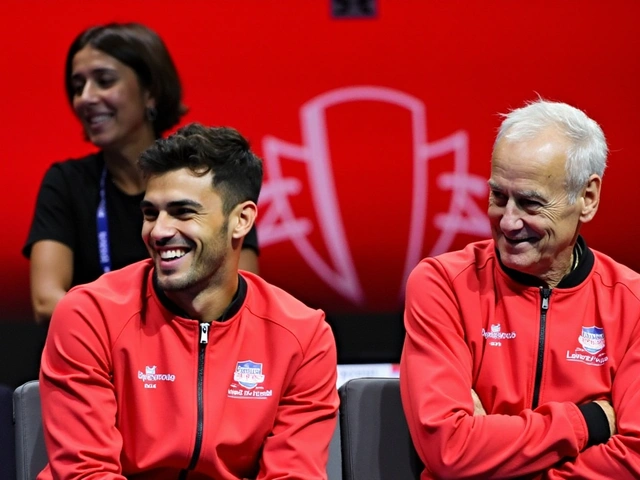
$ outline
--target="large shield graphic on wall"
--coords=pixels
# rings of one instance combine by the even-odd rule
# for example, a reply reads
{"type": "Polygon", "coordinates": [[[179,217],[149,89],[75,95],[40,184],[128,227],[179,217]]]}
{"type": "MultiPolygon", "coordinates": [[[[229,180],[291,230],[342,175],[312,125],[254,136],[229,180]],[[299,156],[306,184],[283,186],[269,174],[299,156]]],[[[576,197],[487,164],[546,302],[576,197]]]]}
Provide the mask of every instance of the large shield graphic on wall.
{"type": "Polygon", "coordinates": [[[269,136],[263,139],[266,180],[260,202],[259,234],[262,247],[267,253],[269,248],[294,249],[288,254],[281,250],[278,256],[291,259],[281,265],[283,271],[271,273],[277,283],[309,303],[329,310],[397,311],[401,307],[405,279],[422,257],[448,251],[456,235],[487,237],[490,232],[484,208],[487,193],[486,180],[469,174],[468,135],[463,129],[436,140],[428,139],[426,107],[421,100],[398,90],[376,86],[354,86],[327,92],[308,101],[300,109],[300,143],[269,136]]]}

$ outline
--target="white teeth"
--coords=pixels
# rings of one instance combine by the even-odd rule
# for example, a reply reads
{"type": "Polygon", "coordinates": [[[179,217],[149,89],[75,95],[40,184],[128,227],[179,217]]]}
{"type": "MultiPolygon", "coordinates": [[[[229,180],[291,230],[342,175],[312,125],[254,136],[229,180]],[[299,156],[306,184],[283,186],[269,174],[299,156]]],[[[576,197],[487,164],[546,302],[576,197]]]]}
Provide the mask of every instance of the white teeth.
{"type": "Polygon", "coordinates": [[[182,250],[167,250],[169,251],[164,251],[160,252],[160,255],[161,259],[166,260],[171,260],[182,257],[186,254],[186,252],[182,250]]]}
{"type": "Polygon", "coordinates": [[[93,125],[103,122],[111,118],[111,114],[100,114],[89,117],[89,123],[93,125]]]}

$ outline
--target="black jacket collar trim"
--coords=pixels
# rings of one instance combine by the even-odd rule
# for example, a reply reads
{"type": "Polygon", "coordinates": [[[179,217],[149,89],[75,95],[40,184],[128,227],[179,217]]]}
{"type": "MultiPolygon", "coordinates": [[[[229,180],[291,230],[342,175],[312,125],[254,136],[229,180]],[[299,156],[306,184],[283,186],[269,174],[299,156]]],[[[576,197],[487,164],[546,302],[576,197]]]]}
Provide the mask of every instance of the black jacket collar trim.
{"type": "MultiPolygon", "coordinates": [[[[238,288],[231,302],[220,317],[215,321],[219,322],[223,322],[233,317],[240,309],[243,304],[247,294],[247,281],[238,273],[238,288]]],[[[158,286],[156,273],[154,270],[153,277],[153,285],[154,291],[163,306],[172,313],[180,317],[190,319],[191,317],[171,300],[167,296],[163,290],[158,286]]]]}
{"type": "MultiPolygon", "coordinates": [[[[563,278],[555,288],[569,288],[577,286],[585,280],[591,271],[594,264],[595,258],[593,252],[587,247],[586,242],[582,236],[578,236],[576,244],[574,247],[574,252],[581,251],[579,262],[576,268],[563,278]]],[[[513,280],[521,284],[529,286],[546,286],[538,278],[509,268],[502,264],[498,250],[496,248],[496,253],[501,269],[513,280]]]]}

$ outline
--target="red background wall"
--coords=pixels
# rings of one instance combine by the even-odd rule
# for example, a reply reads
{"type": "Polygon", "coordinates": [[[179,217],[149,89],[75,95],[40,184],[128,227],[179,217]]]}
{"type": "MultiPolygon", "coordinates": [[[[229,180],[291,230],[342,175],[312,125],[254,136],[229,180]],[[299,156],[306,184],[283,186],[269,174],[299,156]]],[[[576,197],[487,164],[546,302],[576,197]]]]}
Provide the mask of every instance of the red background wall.
{"type": "Polygon", "coordinates": [[[399,310],[408,251],[417,174],[423,177],[426,223],[413,233],[420,242],[413,251],[421,256],[458,247],[484,235],[484,209],[491,148],[500,113],[540,96],[570,103],[585,110],[603,126],[611,151],[600,213],[584,231],[589,244],[640,271],[640,261],[635,240],[640,229],[634,215],[637,198],[640,110],[640,37],[638,33],[639,3],[631,1],[575,1],[553,2],[380,0],[377,18],[365,20],[333,19],[326,0],[88,1],[4,0],[0,8],[1,113],[0,164],[0,320],[29,319],[28,263],[19,253],[26,237],[40,180],[51,162],[91,152],[67,105],[63,90],[63,66],[66,49],[78,32],[90,25],[112,21],[141,21],[156,30],[165,40],[178,66],[190,111],[183,121],[231,125],[244,133],[267,162],[259,228],[262,244],[261,266],[263,276],[315,306],[337,312],[378,312],[399,310]],[[342,92],[344,102],[326,109],[326,129],[312,128],[300,118],[302,108],[328,92],[342,92]],[[472,215],[466,225],[476,232],[443,234],[443,215],[461,198],[472,215]],[[476,191],[470,197],[455,197],[447,186],[456,161],[469,161],[460,179],[476,191]],[[407,109],[381,100],[381,92],[390,92],[426,109],[425,123],[414,122],[407,109]],[[358,86],[370,86],[375,98],[353,99],[358,86]],[[422,137],[422,163],[414,163],[412,145],[422,137]],[[314,139],[326,147],[326,164],[316,158],[314,139]],[[322,221],[322,210],[335,201],[337,208],[322,221]],[[433,150],[457,142],[458,152],[433,150]],[[276,214],[276,207],[289,208],[291,218],[276,214]],[[279,155],[269,153],[268,144],[280,147],[279,155]],[[422,174],[416,165],[429,166],[422,174]]]}

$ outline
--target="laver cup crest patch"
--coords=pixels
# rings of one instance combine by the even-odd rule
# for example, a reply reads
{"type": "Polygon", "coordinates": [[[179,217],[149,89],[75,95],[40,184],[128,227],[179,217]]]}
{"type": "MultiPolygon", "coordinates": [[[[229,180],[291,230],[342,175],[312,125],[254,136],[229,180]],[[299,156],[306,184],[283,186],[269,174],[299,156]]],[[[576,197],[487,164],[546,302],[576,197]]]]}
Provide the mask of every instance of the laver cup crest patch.
{"type": "Polygon", "coordinates": [[[587,327],[583,326],[581,333],[578,337],[578,341],[581,346],[576,348],[573,352],[567,350],[566,355],[567,360],[573,362],[578,362],[593,366],[603,366],[608,360],[608,356],[605,349],[605,340],[604,329],[596,326],[587,327]]]}
{"type": "Polygon", "coordinates": [[[604,333],[603,329],[595,326],[588,327],[582,326],[582,334],[579,336],[578,341],[586,351],[592,354],[595,354],[601,351],[605,346],[605,342],[604,333]]]}
{"type": "Polygon", "coordinates": [[[250,360],[246,360],[237,362],[233,378],[235,382],[248,389],[253,389],[259,384],[264,382],[265,377],[262,373],[262,363],[257,363],[250,360]]]}

